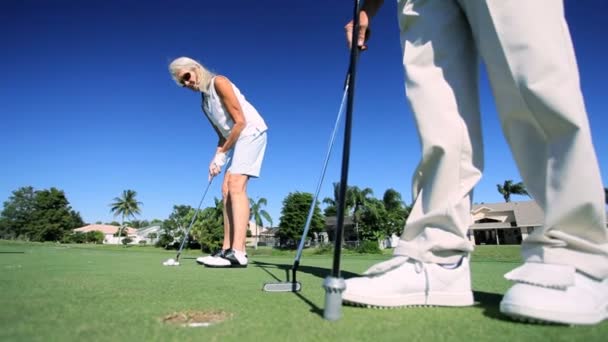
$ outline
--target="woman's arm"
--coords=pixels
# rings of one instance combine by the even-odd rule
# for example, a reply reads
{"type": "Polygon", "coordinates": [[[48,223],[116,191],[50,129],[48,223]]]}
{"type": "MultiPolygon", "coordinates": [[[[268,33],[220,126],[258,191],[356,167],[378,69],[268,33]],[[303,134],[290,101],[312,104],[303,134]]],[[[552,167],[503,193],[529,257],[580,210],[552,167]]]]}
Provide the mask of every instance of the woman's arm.
{"type": "Polygon", "coordinates": [[[218,136],[217,150],[216,153],[221,149],[224,144],[226,140],[223,136],[219,130],[213,123],[210,118],[206,115],[205,115],[218,136]]]}
{"type": "Polygon", "coordinates": [[[220,147],[219,145],[218,147],[217,153],[227,153],[235,144],[246,125],[246,121],[239,102],[233,89],[232,84],[225,76],[217,76],[214,83],[216,92],[220,98],[221,101],[234,123],[231,132],[220,147]]]}

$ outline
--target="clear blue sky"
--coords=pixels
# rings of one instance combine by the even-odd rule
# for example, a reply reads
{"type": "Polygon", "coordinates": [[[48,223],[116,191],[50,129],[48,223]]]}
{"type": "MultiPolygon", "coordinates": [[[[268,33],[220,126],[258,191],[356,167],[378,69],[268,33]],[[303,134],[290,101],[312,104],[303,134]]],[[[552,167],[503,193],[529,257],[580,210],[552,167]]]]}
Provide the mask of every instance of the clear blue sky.
{"type": "MultiPolygon", "coordinates": [[[[4,201],[19,187],[30,185],[38,189],[56,187],[64,190],[71,204],[87,222],[113,220],[108,204],[125,189],[135,189],[143,205],[141,219],[166,218],[176,203],[196,206],[206,184],[207,166],[213,154],[217,137],[200,110],[200,96],[176,86],[171,80],[166,68],[171,59],[184,55],[196,58],[216,72],[228,76],[258,109],[270,127],[267,154],[261,178],[250,182],[249,196],[268,198],[268,210],[278,225],[282,201],[290,191],[314,191],[341,97],[348,56],[342,29],[352,13],[352,0],[287,1],[283,0],[238,1],[30,0],[5,0],[0,3],[0,162],[0,201],[4,201]]],[[[411,203],[411,175],[419,160],[420,148],[411,113],[404,96],[403,81],[395,2],[388,0],[374,21],[370,49],[361,57],[358,72],[349,184],[372,188],[379,198],[387,188],[396,188],[411,203]]],[[[608,184],[608,123],[606,45],[608,3],[603,0],[566,0],[566,8],[581,73],[581,80],[604,184],[608,184]]],[[[491,93],[482,74],[481,92],[486,158],[485,176],[476,189],[475,202],[502,201],[495,185],[507,179],[521,180],[499,127],[491,93]]],[[[330,164],[321,197],[331,196],[331,183],[339,179],[341,138],[330,164]]],[[[215,183],[204,205],[211,205],[213,196],[220,197],[219,181],[215,183]]]]}

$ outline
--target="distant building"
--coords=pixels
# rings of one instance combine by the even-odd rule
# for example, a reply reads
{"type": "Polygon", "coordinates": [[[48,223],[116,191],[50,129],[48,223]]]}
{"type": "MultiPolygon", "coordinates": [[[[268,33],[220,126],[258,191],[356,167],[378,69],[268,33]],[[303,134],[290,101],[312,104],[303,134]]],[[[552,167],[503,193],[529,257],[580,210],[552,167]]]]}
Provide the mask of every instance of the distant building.
{"type": "MultiPolygon", "coordinates": [[[[354,223],[353,219],[350,215],[344,218],[343,227],[343,241],[357,241],[357,234],[354,223]]],[[[334,240],[335,231],[337,226],[337,216],[330,216],[325,218],[325,230],[327,234],[327,237],[329,241],[333,242],[334,240]]]]}
{"type": "MultiPolygon", "coordinates": [[[[119,227],[111,225],[96,224],[93,224],[78,228],[72,230],[75,232],[80,232],[84,233],[92,231],[101,231],[104,235],[104,244],[122,244],[122,239],[126,237],[122,235],[120,239],[116,236],[113,235],[117,233],[119,227]]],[[[133,228],[127,227],[127,236],[133,240],[131,244],[139,243],[139,239],[137,235],[137,230],[133,228]]]]}
{"type": "Polygon", "coordinates": [[[152,245],[156,243],[159,239],[162,233],[162,229],[160,225],[153,225],[155,226],[150,226],[143,228],[141,228],[136,231],[137,237],[137,243],[140,243],[140,241],[145,241],[146,244],[152,245]]]}
{"type": "MultiPolygon", "coordinates": [[[[535,201],[522,201],[523,202],[487,203],[475,204],[472,208],[471,213],[473,222],[467,234],[470,241],[477,245],[490,245],[519,244],[535,230],[541,227],[544,221],[544,214],[542,210],[535,201]]],[[[344,241],[354,240],[356,236],[355,228],[351,217],[346,217],[344,224],[344,241]]],[[[333,241],[334,232],[337,224],[336,217],[326,217],[325,222],[325,228],[331,241],[333,241]]],[[[387,247],[394,244],[387,241],[384,243],[387,247]]]]}
{"type": "Polygon", "coordinates": [[[491,244],[497,245],[510,244],[520,244],[531,233],[542,226],[544,219],[544,214],[542,210],[535,201],[524,201],[522,202],[488,203],[476,204],[472,207],[473,224],[470,228],[468,234],[469,240],[476,245],[491,244]]]}
{"type": "MultiPolygon", "coordinates": [[[[484,244],[494,244],[498,245],[507,244],[519,244],[529,236],[534,230],[539,228],[543,225],[544,219],[544,214],[542,210],[535,201],[525,201],[521,202],[491,203],[474,204],[472,211],[474,224],[470,228],[468,236],[470,241],[477,245],[484,244]]],[[[608,228],[608,221],[606,225],[608,228]]]]}

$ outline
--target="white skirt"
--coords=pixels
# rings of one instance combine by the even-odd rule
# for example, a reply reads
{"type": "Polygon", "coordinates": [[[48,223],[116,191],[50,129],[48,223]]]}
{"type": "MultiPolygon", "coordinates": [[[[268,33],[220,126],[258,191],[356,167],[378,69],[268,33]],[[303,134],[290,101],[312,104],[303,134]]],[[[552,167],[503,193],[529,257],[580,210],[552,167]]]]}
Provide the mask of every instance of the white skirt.
{"type": "Polygon", "coordinates": [[[232,151],[227,171],[233,174],[240,174],[252,177],[259,177],[267,143],[267,136],[266,131],[262,132],[258,131],[253,134],[241,135],[237,141],[232,151]]]}

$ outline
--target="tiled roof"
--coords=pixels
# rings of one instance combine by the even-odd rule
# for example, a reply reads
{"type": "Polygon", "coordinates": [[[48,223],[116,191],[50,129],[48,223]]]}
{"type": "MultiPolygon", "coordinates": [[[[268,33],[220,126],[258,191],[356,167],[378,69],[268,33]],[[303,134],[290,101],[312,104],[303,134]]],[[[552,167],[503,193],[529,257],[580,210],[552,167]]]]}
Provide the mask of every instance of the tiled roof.
{"type": "MultiPolygon", "coordinates": [[[[99,231],[105,234],[115,234],[117,231],[119,227],[111,225],[95,224],[91,224],[93,225],[89,225],[75,229],[72,231],[79,232],[99,231]]],[[[137,230],[133,228],[129,227],[127,227],[127,229],[128,235],[132,235],[137,233],[137,230]]]]}
{"type": "Polygon", "coordinates": [[[493,211],[513,211],[518,226],[538,226],[542,225],[544,218],[544,214],[542,210],[535,201],[524,201],[522,202],[513,202],[489,203],[475,204],[472,209],[473,214],[474,213],[485,207],[493,211]]]}

